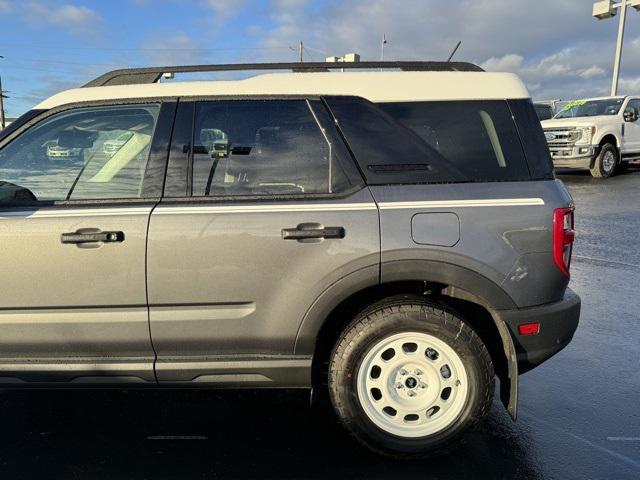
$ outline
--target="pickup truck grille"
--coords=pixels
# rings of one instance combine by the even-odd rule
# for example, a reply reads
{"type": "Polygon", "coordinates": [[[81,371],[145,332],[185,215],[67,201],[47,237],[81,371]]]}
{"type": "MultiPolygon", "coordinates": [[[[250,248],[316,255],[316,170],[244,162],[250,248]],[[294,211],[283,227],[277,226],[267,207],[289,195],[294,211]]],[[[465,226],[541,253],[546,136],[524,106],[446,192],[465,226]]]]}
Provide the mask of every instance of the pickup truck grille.
{"type": "Polygon", "coordinates": [[[571,131],[576,129],[569,127],[559,128],[554,128],[544,129],[545,137],[549,146],[560,147],[568,147],[573,146],[573,142],[569,141],[569,136],[571,131]]]}

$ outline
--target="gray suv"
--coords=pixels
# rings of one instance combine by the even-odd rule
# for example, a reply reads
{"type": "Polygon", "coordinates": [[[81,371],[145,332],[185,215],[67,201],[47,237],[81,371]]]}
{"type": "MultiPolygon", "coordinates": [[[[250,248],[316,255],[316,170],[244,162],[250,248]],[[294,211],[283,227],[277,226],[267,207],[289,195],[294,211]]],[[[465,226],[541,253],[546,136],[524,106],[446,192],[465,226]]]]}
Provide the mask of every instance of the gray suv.
{"type": "Polygon", "coordinates": [[[112,71],[85,86],[50,97],[0,133],[0,237],[4,270],[0,301],[0,383],[9,386],[75,387],[105,385],[179,387],[267,387],[312,389],[314,401],[330,400],[340,421],[360,442],[381,453],[402,456],[424,455],[449,446],[490,410],[497,375],[502,401],[515,420],[519,375],[542,363],[569,343],[579,322],[580,299],[567,288],[573,239],[573,201],[561,182],[555,179],[545,139],[529,95],[517,76],[487,72],[466,63],[362,63],[334,66],[323,64],[260,64],[146,68],[112,71]],[[165,72],[270,70],[244,80],[196,82],[157,82],[165,72]],[[47,148],[53,143],[78,155],[52,159],[47,148]]]}

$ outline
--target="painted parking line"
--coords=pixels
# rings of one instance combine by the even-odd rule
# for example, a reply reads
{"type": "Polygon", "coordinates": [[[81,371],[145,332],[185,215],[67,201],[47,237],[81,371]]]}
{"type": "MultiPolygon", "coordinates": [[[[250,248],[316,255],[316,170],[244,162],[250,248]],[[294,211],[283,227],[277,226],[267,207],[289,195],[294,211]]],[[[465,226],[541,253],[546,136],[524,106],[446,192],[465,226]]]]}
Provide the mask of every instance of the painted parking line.
{"type": "Polygon", "coordinates": [[[640,265],[632,263],[611,260],[586,256],[576,255],[571,256],[573,259],[582,260],[590,262],[606,264],[611,265],[616,265],[625,267],[629,267],[636,268],[640,269],[640,265]]]}
{"type": "Polygon", "coordinates": [[[148,436],[147,439],[152,441],[165,440],[204,440],[208,440],[208,436],[190,435],[157,435],[155,436],[148,436]]]}

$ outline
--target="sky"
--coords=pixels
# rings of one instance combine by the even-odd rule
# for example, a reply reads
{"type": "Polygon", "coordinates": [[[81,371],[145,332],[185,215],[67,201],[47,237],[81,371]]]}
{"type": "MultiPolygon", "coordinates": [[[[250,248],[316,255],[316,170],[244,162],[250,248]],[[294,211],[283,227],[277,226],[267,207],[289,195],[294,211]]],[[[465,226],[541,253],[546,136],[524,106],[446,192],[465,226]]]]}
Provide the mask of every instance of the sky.
{"type": "MultiPolygon", "coordinates": [[[[124,67],[174,64],[297,61],[297,44],[303,40],[305,61],[321,61],[327,56],[356,52],[365,60],[379,60],[382,34],[386,34],[385,60],[445,60],[457,42],[463,41],[455,59],[474,62],[491,71],[509,71],[521,75],[535,99],[568,99],[609,94],[618,20],[598,21],[591,16],[592,0],[212,0],[72,0],[68,1],[20,0],[0,0],[0,56],[0,75],[7,94],[6,109],[9,116],[22,114],[43,99],[58,91],[78,86],[111,69],[124,67]]],[[[621,75],[620,94],[640,94],[640,14],[629,8],[621,75]]]]}

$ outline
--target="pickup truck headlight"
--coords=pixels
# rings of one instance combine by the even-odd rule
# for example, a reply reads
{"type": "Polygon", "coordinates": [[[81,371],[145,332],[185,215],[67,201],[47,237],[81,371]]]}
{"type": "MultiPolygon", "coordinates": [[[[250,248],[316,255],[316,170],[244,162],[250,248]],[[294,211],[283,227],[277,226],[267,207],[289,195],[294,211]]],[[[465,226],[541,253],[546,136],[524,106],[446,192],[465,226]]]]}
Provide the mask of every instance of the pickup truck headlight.
{"type": "Polygon", "coordinates": [[[592,138],[595,133],[596,127],[581,127],[577,128],[569,134],[569,140],[577,145],[591,145],[592,138]]]}

